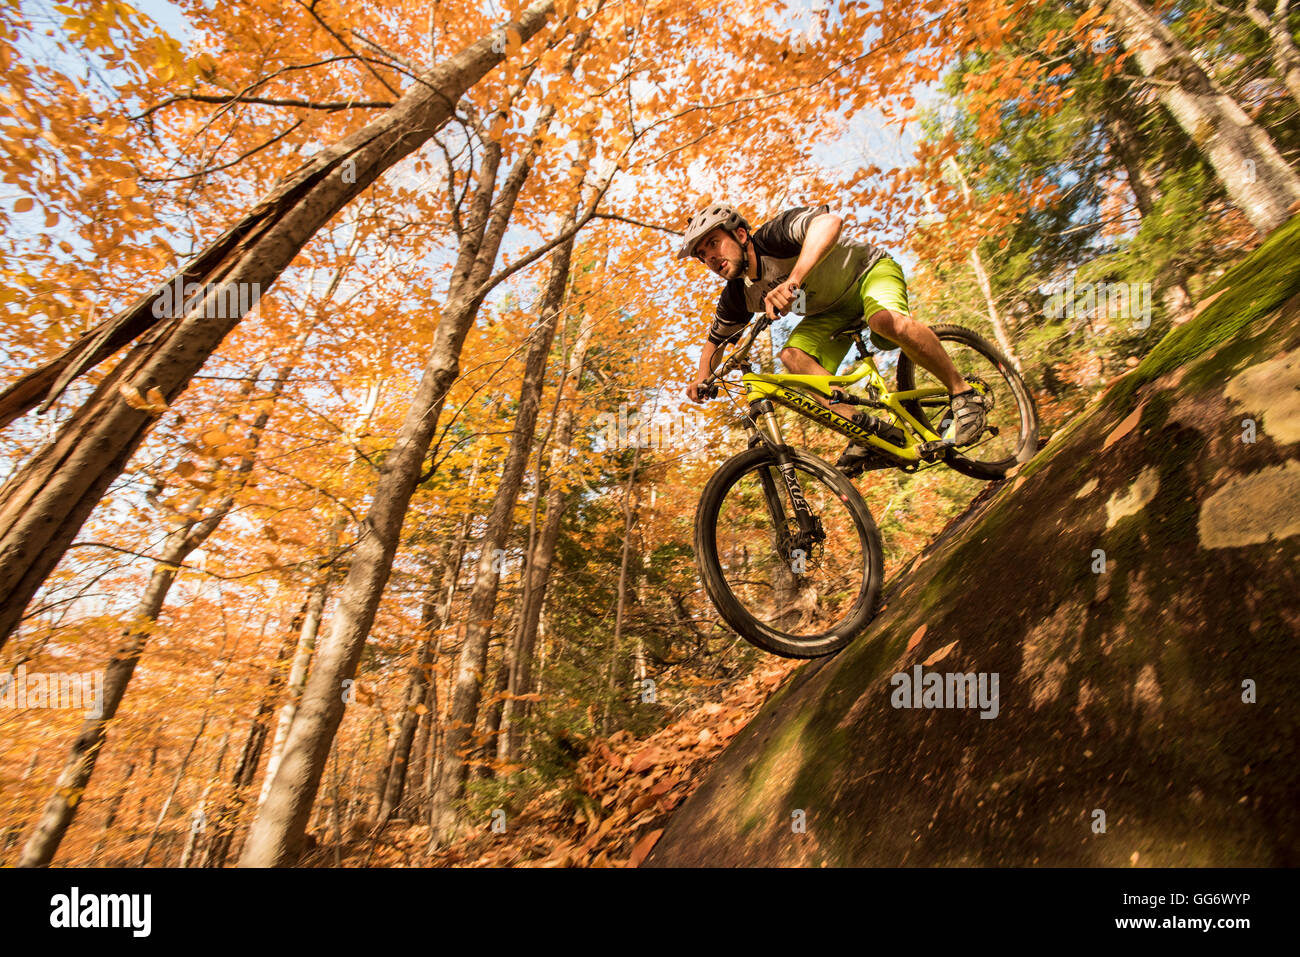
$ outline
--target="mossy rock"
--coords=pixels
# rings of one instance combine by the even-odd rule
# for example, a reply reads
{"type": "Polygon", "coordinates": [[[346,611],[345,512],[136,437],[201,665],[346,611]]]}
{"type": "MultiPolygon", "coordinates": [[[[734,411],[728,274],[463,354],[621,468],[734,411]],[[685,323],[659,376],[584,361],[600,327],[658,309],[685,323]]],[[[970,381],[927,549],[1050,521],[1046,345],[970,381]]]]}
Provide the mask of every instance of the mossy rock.
{"type": "Polygon", "coordinates": [[[1057,435],[1043,452],[888,583],[886,607],[864,635],[837,656],[804,665],[721,756],[694,794],[676,810],[646,866],[869,865],[1293,866],[1300,863],[1300,714],[1292,704],[1300,698],[1300,493],[1300,422],[1294,421],[1300,366],[1300,230],[1300,219],[1281,229],[1216,283],[1219,294],[1194,320],[1170,332],[1136,369],[1057,435]],[[900,708],[892,698],[894,675],[914,675],[919,664],[922,674],[999,676],[996,718],[970,707],[900,708]]]}

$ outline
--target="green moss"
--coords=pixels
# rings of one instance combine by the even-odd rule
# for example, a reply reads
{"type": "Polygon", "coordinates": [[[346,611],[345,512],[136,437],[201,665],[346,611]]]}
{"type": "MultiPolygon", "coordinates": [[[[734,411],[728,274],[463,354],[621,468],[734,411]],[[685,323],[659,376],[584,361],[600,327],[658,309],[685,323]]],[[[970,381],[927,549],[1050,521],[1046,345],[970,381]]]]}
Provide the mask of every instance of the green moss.
{"type": "Polygon", "coordinates": [[[1112,408],[1125,406],[1139,387],[1171,371],[1233,336],[1253,322],[1276,308],[1300,290],[1300,216],[1294,218],[1274,232],[1265,243],[1231,269],[1207,292],[1206,297],[1220,294],[1196,319],[1170,332],[1112,392],[1107,400],[1112,408]]]}
{"type": "Polygon", "coordinates": [[[796,712],[783,722],[776,737],[764,747],[762,756],[747,770],[743,801],[738,809],[742,834],[746,834],[761,824],[772,808],[780,806],[776,791],[784,788],[784,782],[792,778],[787,763],[798,763],[801,768],[808,763],[808,759],[817,760],[817,754],[805,756],[801,754],[806,729],[810,719],[810,714],[796,712]]]}

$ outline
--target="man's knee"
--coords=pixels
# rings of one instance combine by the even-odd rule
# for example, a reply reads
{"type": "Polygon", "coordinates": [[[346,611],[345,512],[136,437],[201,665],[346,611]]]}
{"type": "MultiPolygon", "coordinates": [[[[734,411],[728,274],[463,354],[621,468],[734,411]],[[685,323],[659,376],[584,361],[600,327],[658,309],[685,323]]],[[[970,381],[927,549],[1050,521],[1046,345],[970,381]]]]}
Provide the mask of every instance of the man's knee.
{"type": "Polygon", "coordinates": [[[868,325],[872,332],[894,341],[910,338],[910,327],[917,322],[905,314],[888,309],[880,309],[868,317],[868,325]]]}
{"type": "Polygon", "coordinates": [[[793,347],[785,346],[779,354],[779,358],[786,368],[796,370],[810,361],[816,361],[811,355],[803,350],[793,347]]]}

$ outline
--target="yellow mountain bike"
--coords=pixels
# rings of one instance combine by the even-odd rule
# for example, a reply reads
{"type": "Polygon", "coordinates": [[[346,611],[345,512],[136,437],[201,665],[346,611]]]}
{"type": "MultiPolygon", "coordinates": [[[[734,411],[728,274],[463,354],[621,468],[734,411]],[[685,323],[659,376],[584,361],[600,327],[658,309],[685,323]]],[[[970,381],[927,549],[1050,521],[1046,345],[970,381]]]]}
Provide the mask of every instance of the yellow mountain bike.
{"type": "Polygon", "coordinates": [[[705,485],[694,524],[696,559],[707,592],[724,620],[744,638],[764,650],[787,657],[812,658],[835,652],[861,633],[874,616],[884,575],[880,533],[864,500],[848,478],[828,462],[785,442],[774,407],[778,403],[875,451],[877,465],[911,471],[941,463],[975,478],[998,479],[1037,451],[1038,417],[1031,395],[1011,363],[987,339],[953,324],[931,326],[967,382],[992,400],[983,436],[958,449],[941,438],[951,416],[950,397],[943,384],[900,354],[895,391],[889,389],[861,335],[865,323],[844,333],[853,337],[861,363],[847,376],[744,373],[738,390],[723,380],[745,362],[754,339],[771,321],[761,316],[701,389],[702,396],[716,397],[721,390],[743,396],[749,407],[740,409],[750,448],[726,461],[705,485]],[[858,405],[881,412],[853,422],[815,402],[813,393],[838,404],[858,405]]]}

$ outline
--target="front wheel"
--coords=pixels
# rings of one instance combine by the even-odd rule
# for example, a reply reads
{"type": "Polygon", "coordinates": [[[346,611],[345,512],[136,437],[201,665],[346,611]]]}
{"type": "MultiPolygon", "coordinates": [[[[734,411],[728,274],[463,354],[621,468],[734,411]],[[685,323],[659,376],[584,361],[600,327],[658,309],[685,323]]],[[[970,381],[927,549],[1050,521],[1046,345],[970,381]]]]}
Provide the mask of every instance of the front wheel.
{"type": "MultiPolygon", "coordinates": [[[[1032,458],[1038,447],[1038,416],[1031,394],[1012,364],[994,345],[975,332],[957,325],[937,324],[930,327],[965,380],[992,400],[985,433],[972,444],[946,452],[945,461],[954,470],[978,479],[993,480],[1004,478],[1013,467],[1032,458]]],[[[941,435],[951,416],[950,401],[946,391],[944,395],[903,403],[904,409],[941,435]]],[[[943,388],[942,383],[928,371],[917,366],[904,354],[900,354],[897,369],[898,391],[932,387],[943,388]]]]}
{"type": "Polygon", "coordinates": [[[745,639],[767,651],[790,658],[814,658],[837,651],[862,632],[875,614],[884,569],[880,534],[865,503],[850,481],[825,461],[795,448],[789,450],[796,478],[816,522],[816,534],[802,533],[793,513],[788,489],[771,451],[762,445],[732,457],[713,475],[703,491],[695,521],[696,560],[707,592],[723,619],[745,639]]]}

